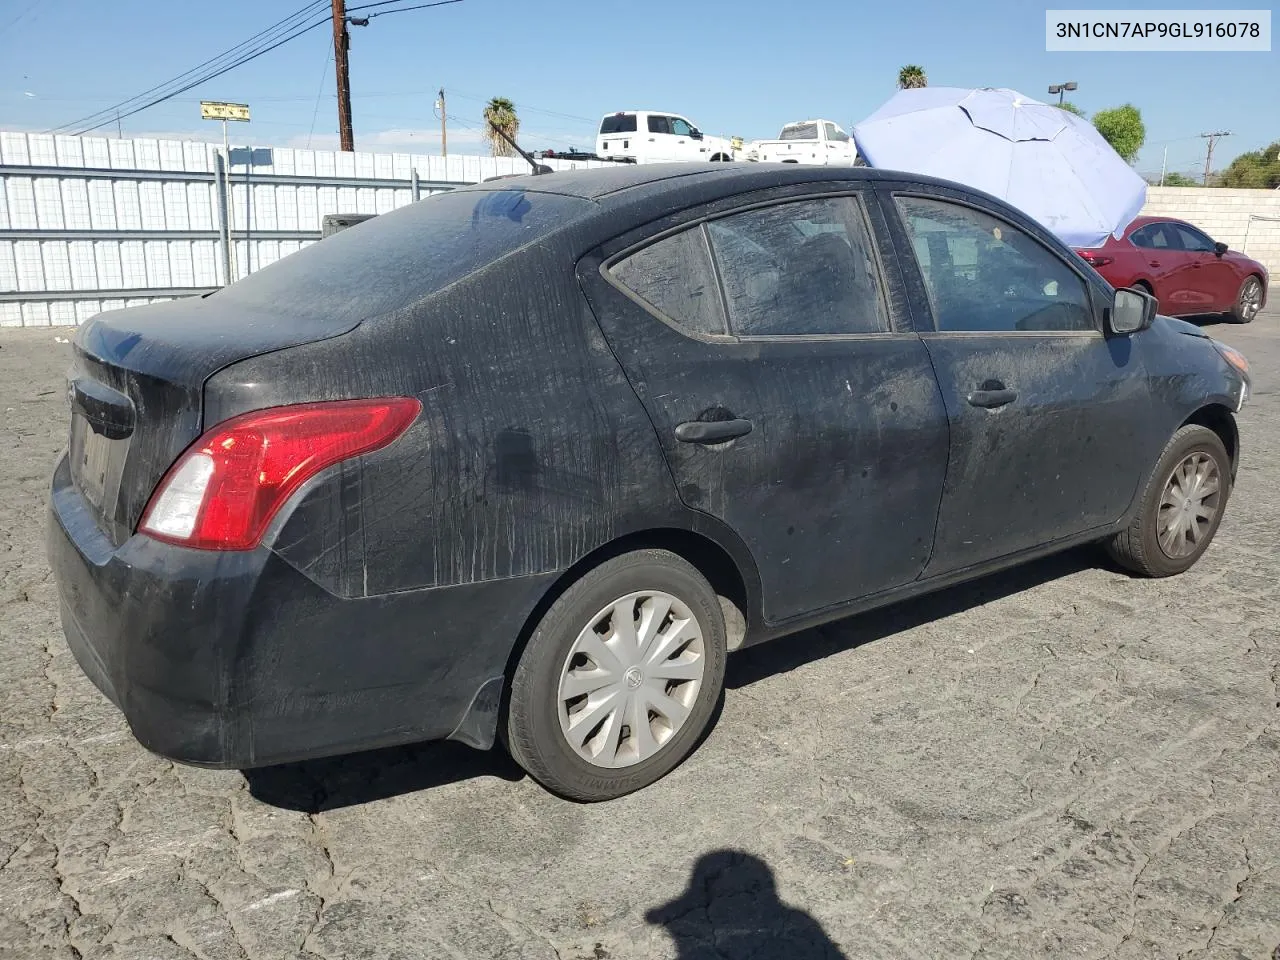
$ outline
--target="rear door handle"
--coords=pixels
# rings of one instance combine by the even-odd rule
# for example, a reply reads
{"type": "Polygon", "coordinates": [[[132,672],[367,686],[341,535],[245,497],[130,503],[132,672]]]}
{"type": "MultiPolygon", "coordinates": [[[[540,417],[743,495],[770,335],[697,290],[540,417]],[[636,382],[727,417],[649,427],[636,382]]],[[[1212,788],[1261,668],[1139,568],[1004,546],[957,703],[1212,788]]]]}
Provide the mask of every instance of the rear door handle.
{"type": "Polygon", "coordinates": [[[1005,388],[977,390],[969,394],[967,400],[970,405],[981,408],[992,409],[1004,406],[1014,401],[1017,396],[1016,391],[1005,388]]]}
{"type": "Polygon", "coordinates": [[[744,419],[733,419],[722,421],[689,421],[677,425],[675,432],[677,440],[688,443],[710,444],[723,442],[750,434],[753,428],[752,421],[744,419]]]}

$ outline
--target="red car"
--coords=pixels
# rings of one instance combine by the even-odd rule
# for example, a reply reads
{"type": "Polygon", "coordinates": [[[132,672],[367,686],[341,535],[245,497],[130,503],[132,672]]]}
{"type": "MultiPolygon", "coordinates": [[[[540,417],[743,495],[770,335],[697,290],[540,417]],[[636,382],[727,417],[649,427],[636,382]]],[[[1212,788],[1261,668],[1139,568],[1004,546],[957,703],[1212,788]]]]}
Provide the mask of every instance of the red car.
{"type": "Polygon", "coordinates": [[[1122,238],[1111,237],[1101,246],[1076,251],[1115,288],[1136,287],[1153,294],[1159,302],[1159,312],[1165,315],[1180,316],[1225,313],[1241,324],[1251,322],[1266,302],[1268,272],[1262,264],[1215,241],[1186,221],[1161,217],[1137,217],[1126,229],[1122,238]]]}

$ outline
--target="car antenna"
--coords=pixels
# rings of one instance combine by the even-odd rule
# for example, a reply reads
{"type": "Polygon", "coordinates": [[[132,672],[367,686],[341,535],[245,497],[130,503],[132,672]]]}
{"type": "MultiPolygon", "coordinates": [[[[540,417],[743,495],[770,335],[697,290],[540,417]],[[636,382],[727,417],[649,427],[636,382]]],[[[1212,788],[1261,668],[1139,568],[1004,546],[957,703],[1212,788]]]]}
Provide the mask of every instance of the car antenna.
{"type": "Polygon", "coordinates": [[[533,168],[533,175],[548,174],[554,172],[549,166],[537,163],[531,155],[525,151],[509,136],[490,119],[489,124],[492,130],[497,134],[522,156],[533,168]]]}

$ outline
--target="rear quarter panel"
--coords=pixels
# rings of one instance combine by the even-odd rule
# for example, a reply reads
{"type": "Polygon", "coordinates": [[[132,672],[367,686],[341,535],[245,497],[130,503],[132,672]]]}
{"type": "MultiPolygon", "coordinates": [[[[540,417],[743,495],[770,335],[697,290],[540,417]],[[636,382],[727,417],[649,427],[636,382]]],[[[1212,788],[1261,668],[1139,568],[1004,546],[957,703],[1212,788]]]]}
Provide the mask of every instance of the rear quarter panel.
{"type": "Polygon", "coordinates": [[[681,510],[652,427],[600,333],[572,276],[574,246],[562,239],[522,251],[406,310],[368,321],[346,336],[245,361],[214,378],[207,395],[214,420],[248,409],[300,401],[362,396],[413,395],[424,410],[410,430],[390,447],[335,468],[309,489],[279,528],[274,550],[333,594],[350,597],[536,575],[563,570],[598,546],[634,529],[677,523],[681,510]]]}

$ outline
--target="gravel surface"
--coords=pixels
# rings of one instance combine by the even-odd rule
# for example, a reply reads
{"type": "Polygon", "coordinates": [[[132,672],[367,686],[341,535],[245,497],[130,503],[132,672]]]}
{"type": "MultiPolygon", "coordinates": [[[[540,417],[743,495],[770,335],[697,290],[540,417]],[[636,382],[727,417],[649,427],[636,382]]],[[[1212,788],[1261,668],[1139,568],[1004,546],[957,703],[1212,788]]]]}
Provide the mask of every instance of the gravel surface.
{"type": "Polygon", "coordinates": [[[66,431],[64,330],[0,331],[0,709],[0,957],[7,958],[522,958],[668,958],[1209,957],[1280,959],[1280,403],[1280,314],[1212,330],[1253,359],[1257,392],[1241,418],[1244,461],[1225,524],[1208,555],[1185,577],[1157,582],[1128,579],[1083,550],[731,657],[727,698],[715,731],[687,764],[648,791],[608,804],[581,807],[549,796],[504,758],[445,743],[242,774],[180,767],[148,754],[132,740],[120,716],[82,675],[63,643],[42,548],[46,482],[66,431]]]}

